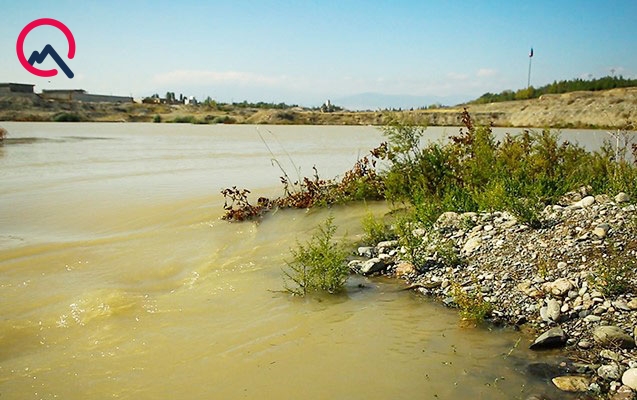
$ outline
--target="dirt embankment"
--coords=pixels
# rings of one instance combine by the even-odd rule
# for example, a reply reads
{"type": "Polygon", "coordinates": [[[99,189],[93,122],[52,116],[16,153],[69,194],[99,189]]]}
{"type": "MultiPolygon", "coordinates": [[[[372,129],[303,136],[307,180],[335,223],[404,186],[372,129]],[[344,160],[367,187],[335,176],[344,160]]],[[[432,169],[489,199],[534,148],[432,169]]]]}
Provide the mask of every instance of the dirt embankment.
{"type": "MultiPolygon", "coordinates": [[[[247,108],[224,105],[212,107],[204,105],[123,104],[46,101],[35,95],[0,96],[0,120],[33,121],[73,120],[103,122],[171,122],[216,123],[327,125],[381,125],[387,120],[388,111],[333,112],[327,113],[302,108],[278,109],[267,109],[247,108]]],[[[537,99],[466,106],[477,123],[508,127],[597,128],[611,128],[628,127],[633,130],[637,124],[637,88],[625,88],[596,92],[574,92],[563,94],[545,95],[537,99]]],[[[405,111],[425,118],[431,126],[456,126],[461,124],[460,113],[465,105],[431,110],[405,111]]]]}

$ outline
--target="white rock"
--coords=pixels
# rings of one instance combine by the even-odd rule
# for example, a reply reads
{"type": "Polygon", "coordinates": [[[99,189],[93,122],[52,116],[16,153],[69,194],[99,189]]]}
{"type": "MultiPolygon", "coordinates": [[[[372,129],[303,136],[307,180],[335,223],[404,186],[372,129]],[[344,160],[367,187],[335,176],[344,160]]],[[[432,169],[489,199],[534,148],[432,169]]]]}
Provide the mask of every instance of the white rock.
{"type": "Polygon", "coordinates": [[[557,322],[559,320],[561,313],[560,311],[561,307],[561,303],[558,301],[554,299],[549,299],[547,303],[547,316],[552,320],[557,322]]]}
{"type": "Polygon", "coordinates": [[[584,208],[589,207],[595,203],[595,198],[592,196],[586,196],[579,201],[573,204],[572,205],[573,208],[584,208]]]}
{"type": "Polygon", "coordinates": [[[616,203],[621,203],[630,201],[630,197],[625,193],[624,192],[620,192],[620,193],[616,195],[614,199],[616,203]]]}
{"type": "Polygon", "coordinates": [[[469,255],[471,254],[481,247],[482,243],[482,239],[479,237],[471,237],[465,244],[462,249],[462,253],[465,255],[469,255]]]}
{"type": "Polygon", "coordinates": [[[611,380],[617,380],[622,377],[621,370],[617,364],[613,363],[614,364],[603,365],[598,368],[597,374],[604,379],[611,380]]]}
{"type": "Polygon", "coordinates": [[[637,368],[631,368],[624,372],[624,373],[622,377],[622,383],[627,386],[634,390],[637,390],[637,368]]]}

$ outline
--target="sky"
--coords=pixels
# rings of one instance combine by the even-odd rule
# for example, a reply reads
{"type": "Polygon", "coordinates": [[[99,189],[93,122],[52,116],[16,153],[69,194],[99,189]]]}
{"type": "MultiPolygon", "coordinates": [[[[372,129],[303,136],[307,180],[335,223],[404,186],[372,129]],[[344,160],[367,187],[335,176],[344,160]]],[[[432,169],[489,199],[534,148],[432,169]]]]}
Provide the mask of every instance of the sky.
{"type": "MultiPolygon", "coordinates": [[[[336,104],[357,98],[382,98],[385,103],[423,102],[453,104],[473,99],[485,93],[526,87],[531,46],[534,50],[531,69],[531,84],[538,87],[557,80],[618,75],[637,79],[637,0],[570,0],[498,1],[456,0],[382,1],[371,0],[191,1],[136,0],[132,1],[0,1],[0,82],[33,83],[37,93],[44,89],[82,88],[92,93],[144,97],[157,93],[163,97],[167,91],[225,102],[246,100],[317,106],[329,99],[336,104]],[[49,79],[32,75],[21,66],[16,55],[16,40],[23,27],[33,20],[46,17],[60,20],[73,32],[77,47],[75,58],[66,60],[68,45],[63,34],[54,27],[42,26],[29,33],[24,45],[25,57],[49,43],[60,53],[76,76],[71,80],[62,73],[49,79]]],[[[49,57],[39,68],[58,68],[49,57]]]]}

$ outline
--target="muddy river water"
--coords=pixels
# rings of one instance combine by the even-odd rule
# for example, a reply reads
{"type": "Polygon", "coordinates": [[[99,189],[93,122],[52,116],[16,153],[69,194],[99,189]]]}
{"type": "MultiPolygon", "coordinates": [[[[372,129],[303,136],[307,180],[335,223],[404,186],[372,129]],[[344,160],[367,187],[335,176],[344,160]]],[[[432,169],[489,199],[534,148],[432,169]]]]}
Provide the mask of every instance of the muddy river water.
{"type": "MultiPolygon", "coordinates": [[[[383,139],[381,133],[373,127],[274,127],[156,124],[4,123],[10,138],[0,149],[0,399],[147,399],[168,398],[191,399],[524,399],[533,393],[552,393],[546,381],[528,374],[528,365],[548,360],[548,355],[528,352],[529,337],[512,330],[464,327],[455,312],[402,289],[400,282],[352,277],[345,295],[295,298],[279,292],[283,286],[281,269],[295,241],[307,238],[314,226],[333,214],[340,234],[355,240],[361,233],[360,220],[367,212],[382,213],[388,208],[385,204],[357,204],[320,211],[279,211],[256,223],[231,224],[221,220],[223,200],[219,190],[232,185],[250,188],[255,195],[280,194],[278,167],[271,163],[272,152],[290,175],[295,167],[310,175],[315,164],[322,176],[330,177],[342,172],[383,139]]],[[[434,138],[455,132],[457,128],[431,128],[434,138]]]]}

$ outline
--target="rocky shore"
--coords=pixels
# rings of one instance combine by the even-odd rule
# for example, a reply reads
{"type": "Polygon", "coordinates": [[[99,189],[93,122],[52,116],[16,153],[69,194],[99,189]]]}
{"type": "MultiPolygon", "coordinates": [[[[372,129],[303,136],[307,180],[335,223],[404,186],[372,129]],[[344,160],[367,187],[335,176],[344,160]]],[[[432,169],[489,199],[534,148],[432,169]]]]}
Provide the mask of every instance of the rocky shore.
{"type": "Polygon", "coordinates": [[[409,288],[436,299],[451,307],[459,307],[458,295],[463,293],[490,307],[487,319],[490,323],[511,325],[529,331],[538,338],[528,346],[534,350],[561,348],[572,363],[557,365],[550,377],[553,384],[564,391],[619,400],[637,399],[637,208],[623,192],[613,197],[603,195],[591,197],[583,187],[580,192],[567,195],[560,204],[546,207],[542,214],[542,227],[532,228],[517,221],[515,217],[505,212],[459,214],[451,212],[441,215],[431,230],[415,229],[411,232],[418,241],[417,253],[399,244],[405,241],[385,241],[371,247],[361,247],[357,250],[361,258],[350,262],[350,269],[363,275],[386,274],[404,279],[409,288]]]}

